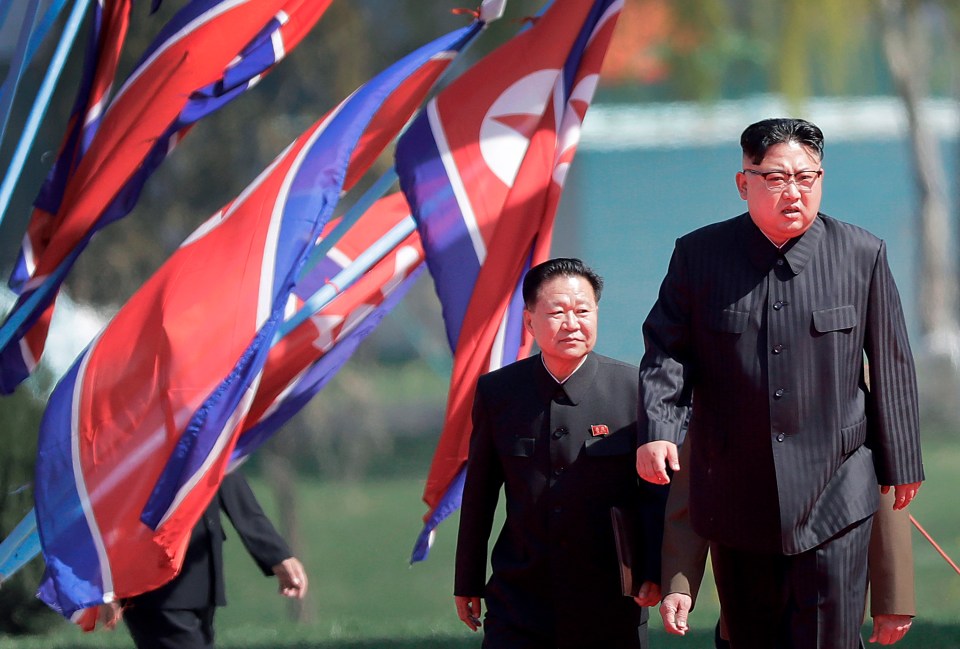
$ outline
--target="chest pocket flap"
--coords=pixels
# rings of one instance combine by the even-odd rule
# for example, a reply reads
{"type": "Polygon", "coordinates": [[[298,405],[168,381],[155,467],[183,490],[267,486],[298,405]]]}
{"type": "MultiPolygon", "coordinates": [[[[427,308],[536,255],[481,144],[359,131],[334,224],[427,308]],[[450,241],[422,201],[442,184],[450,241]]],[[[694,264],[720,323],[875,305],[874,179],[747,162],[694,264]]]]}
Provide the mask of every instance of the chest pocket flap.
{"type": "Polygon", "coordinates": [[[750,313],[728,309],[724,309],[711,312],[708,317],[708,326],[713,330],[719,332],[739,334],[744,332],[747,327],[750,313]]]}
{"type": "Polygon", "coordinates": [[[825,333],[853,329],[858,323],[858,315],[854,306],[849,305],[813,311],[813,325],[815,330],[820,333],[825,333]]]}
{"type": "Polygon", "coordinates": [[[605,437],[595,437],[586,439],[584,446],[585,451],[588,456],[598,457],[605,456],[614,456],[632,454],[636,453],[636,438],[634,432],[625,430],[605,437]]]}

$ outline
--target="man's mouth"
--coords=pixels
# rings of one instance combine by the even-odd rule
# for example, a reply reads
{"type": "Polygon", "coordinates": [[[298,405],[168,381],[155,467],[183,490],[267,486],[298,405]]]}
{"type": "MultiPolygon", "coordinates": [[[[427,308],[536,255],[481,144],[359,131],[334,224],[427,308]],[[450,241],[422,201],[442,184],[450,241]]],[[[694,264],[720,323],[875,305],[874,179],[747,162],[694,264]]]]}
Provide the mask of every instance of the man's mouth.
{"type": "Polygon", "coordinates": [[[797,218],[802,214],[799,208],[789,207],[783,209],[781,213],[788,218],[792,219],[797,218]]]}

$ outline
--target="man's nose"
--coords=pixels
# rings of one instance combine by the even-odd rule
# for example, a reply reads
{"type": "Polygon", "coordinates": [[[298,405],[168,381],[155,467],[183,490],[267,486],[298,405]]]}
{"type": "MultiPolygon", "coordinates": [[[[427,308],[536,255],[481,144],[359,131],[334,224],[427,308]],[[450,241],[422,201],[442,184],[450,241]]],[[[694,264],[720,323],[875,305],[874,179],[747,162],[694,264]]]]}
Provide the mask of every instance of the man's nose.
{"type": "Polygon", "coordinates": [[[791,177],[788,181],[785,187],[783,188],[782,193],[790,197],[797,197],[801,195],[800,191],[795,178],[791,177]]]}
{"type": "Polygon", "coordinates": [[[579,328],[579,320],[574,312],[571,311],[564,314],[563,323],[562,323],[566,328],[571,329],[575,329],[579,328]]]}

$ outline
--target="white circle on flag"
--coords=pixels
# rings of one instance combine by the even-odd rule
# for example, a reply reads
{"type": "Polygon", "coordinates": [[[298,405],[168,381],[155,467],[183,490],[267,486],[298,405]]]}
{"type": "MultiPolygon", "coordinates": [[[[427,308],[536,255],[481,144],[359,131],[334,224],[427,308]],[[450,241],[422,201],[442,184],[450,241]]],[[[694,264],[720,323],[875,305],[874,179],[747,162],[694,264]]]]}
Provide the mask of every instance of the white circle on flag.
{"type": "Polygon", "coordinates": [[[525,76],[507,88],[493,103],[485,115],[480,128],[480,143],[481,155],[493,174],[508,186],[512,185],[528,147],[530,138],[538,126],[555,86],[560,70],[556,69],[543,69],[525,76]]]}

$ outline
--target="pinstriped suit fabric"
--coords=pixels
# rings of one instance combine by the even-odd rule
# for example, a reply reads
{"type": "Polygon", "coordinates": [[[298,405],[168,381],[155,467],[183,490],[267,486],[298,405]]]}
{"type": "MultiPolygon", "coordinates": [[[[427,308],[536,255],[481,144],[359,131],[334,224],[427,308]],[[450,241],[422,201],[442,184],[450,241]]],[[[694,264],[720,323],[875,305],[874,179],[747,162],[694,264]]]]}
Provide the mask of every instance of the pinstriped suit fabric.
{"type": "Polygon", "coordinates": [[[877,508],[877,484],[902,484],[923,480],[915,373],[898,293],[887,263],[884,243],[865,230],[820,214],[807,231],[778,250],[745,215],[706,227],[679,238],[657,301],[644,324],[645,353],[640,368],[640,442],[680,439],[685,405],[692,394],[695,405],[688,433],[696,439],[691,460],[691,517],[695,529],[702,537],[741,550],[796,554],[814,548],[847,527],[870,516],[877,508]],[[865,389],[864,356],[869,360],[870,393],[865,389]]]}
{"type": "Polygon", "coordinates": [[[859,646],[859,630],[863,619],[867,580],[867,565],[863,559],[867,553],[872,520],[867,518],[814,549],[792,556],[735,551],[716,544],[710,546],[719,595],[732,646],[736,649],[852,649],[859,646]]]}

